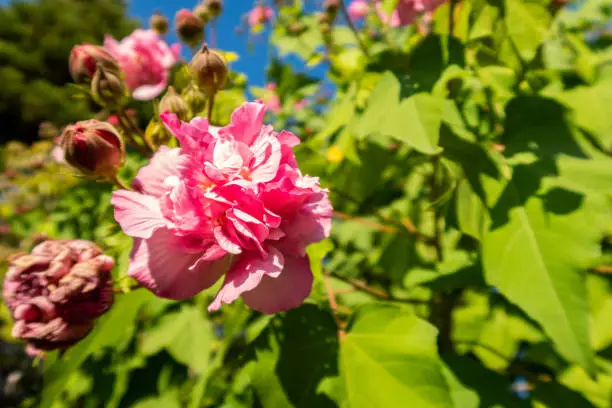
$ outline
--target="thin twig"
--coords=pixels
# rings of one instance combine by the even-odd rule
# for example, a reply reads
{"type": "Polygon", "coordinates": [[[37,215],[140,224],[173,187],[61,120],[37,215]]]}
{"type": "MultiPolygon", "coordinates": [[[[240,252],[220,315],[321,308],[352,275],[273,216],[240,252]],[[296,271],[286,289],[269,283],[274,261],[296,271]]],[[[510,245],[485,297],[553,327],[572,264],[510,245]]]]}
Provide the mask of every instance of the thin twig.
{"type": "Polygon", "coordinates": [[[612,274],[612,265],[599,265],[594,267],[591,269],[595,272],[605,274],[612,274]]]}
{"type": "Polygon", "coordinates": [[[374,288],[358,280],[357,280],[339,275],[333,272],[328,272],[330,276],[340,280],[351,285],[356,289],[371,295],[379,299],[389,301],[400,303],[405,303],[415,305],[425,305],[429,303],[426,300],[414,299],[397,298],[380,289],[374,288]]]}
{"type": "Polygon", "coordinates": [[[324,283],[329,303],[333,315],[338,327],[338,336],[340,339],[344,338],[345,334],[341,320],[338,317],[338,306],[333,289],[331,278],[329,272],[324,273],[324,283]]]}
{"type": "Polygon", "coordinates": [[[350,29],[353,33],[360,47],[366,56],[370,59],[370,54],[367,48],[360,37],[358,32],[351,19],[346,6],[344,0],[340,0],[340,6],[341,10],[350,29]]]}

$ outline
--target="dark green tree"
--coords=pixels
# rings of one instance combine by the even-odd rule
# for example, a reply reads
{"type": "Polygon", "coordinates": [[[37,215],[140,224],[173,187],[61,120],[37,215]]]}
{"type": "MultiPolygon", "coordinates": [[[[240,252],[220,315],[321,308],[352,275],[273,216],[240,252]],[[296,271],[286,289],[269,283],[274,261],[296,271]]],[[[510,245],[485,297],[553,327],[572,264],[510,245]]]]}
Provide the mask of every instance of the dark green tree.
{"type": "Polygon", "coordinates": [[[48,120],[58,125],[85,118],[90,114],[91,105],[88,99],[76,97],[78,93],[69,84],[71,80],[68,68],[68,58],[73,45],[86,42],[100,44],[107,33],[120,38],[135,28],[136,23],[127,16],[125,0],[50,0],[24,1],[20,0],[0,7],[0,85],[0,119],[2,126],[0,141],[16,140],[31,141],[37,138],[37,130],[40,122],[48,120]]]}

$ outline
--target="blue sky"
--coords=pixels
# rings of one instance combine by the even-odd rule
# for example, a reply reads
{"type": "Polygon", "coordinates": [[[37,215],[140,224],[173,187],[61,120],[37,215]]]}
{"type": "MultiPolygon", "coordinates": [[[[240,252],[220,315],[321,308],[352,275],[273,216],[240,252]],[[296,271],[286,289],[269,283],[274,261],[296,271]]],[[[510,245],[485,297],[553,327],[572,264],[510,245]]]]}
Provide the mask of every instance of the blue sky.
{"type": "MultiPolygon", "coordinates": [[[[232,64],[232,69],[247,74],[250,84],[260,86],[265,82],[265,67],[268,60],[268,44],[265,32],[252,41],[253,45],[249,46],[249,38],[246,32],[240,36],[236,34],[235,28],[241,25],[242,16],[253,7],[254,0],[224,0],[224,10],[217,22],[217,47],[225,51],[233,51],[240,55],[240,59],[232,64]]],[[[198,0],[128,0],[130,14],[139,20],[142,26],[147,26],[149,17],[156,9],[167,17],[173,25],[174,15],[179,9],[184,8],[193,9],[197,4],[198,0]]],[[[172,27],[168,36],[168,42],[177,41],[172,27]]],[[[186,49],[185,56],[190,55],[186,49]]]]}

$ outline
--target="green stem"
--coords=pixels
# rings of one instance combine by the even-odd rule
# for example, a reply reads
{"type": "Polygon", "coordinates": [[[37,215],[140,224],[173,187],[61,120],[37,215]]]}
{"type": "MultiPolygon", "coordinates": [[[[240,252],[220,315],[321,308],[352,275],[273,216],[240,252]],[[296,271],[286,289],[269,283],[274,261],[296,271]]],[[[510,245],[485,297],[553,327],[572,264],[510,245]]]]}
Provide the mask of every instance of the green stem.
{"type": "Polygon", "coordinates": [[[340,8],[350,29],[353,33],[360,47],[366,56],[370,59],[370,54],[367,48],[360,37],[358,32],[351,19],[345,4],[344,0],[340,0],[340,8]]]}
{"type": "Polygon", "coordinates": [[[125,189],[128,190],[133,191],[132,187],[126,184],[121,180],[119,179],[117,173],[113,175],[109,176],[108,180],[121,189],[125,189]]]}
{"type": "Polygon", "coordinates": [[[215,98],[215,92],[212,92],[209,96],[207,111],[207,117],[210,125],[211,123],[212,125],[212,116],[215,98]]]}

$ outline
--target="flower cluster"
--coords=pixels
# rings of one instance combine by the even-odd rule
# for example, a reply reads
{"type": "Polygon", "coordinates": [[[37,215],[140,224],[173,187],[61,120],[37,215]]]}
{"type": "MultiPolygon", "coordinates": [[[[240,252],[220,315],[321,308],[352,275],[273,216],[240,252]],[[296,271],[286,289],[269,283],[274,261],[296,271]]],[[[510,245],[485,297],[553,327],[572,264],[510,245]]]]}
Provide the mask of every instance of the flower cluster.
{"type": "Polygon", "coordinates": [[[250,27],[256,26],[260,24],[264,24],[270,21],[275,15],[274,11],[271,7],[262,5],[256,5],[248,14],[248,23],[250,27]]]}
{"type": "Polygon", "coordinates": [[[108,35],[103,43],[106,49],[118,62],[125,75],[125,80],[128,88],[132,93],[133,98],[140,100],[150,100],[156,97],[167,87],[169,78],[169,71],[178,61],[181,50],[180,44],[169,45],[153,30],[147,30],[137,29],[129,36],[118,42],[108,35]]]}
{"type": "MultiPolygon", "coordinates": [[[[389,14],[384,11],[380,0],[376,4],[376,11],[380,20],[392,27],[398,27],[408,25],[414,23],[418,16],[428,14],[448,0],[399,0],[395,9],[389,14]]],[[[367,0],[353,0],[348,8],[349,15],[353,20],[357,20],[366,17],[369,7],[367,0]]]]}
{"type": "Polygon", "coordinates": [[[258,102],[244,104],[233,112],[230,124],[222,128],[211,127],[206,119],[196,118],[188,123],[182,122],[174,115],[164,111],[161,116],[163,122],[181,143],[180,149],[160,148],[148,165],[141,169],[133,184],[136,191],[118,190],[113,194],[112,203],[115,209],[115,217],[126,234],[135,238],[128,274],[159,296],[177,299],[187,298],[212,285],[224,275],[224,282],[209,310],[216,310],[224,303],[230,303],[240,297],[252,308],[265,313],[273,313],[299,306],[310,293],[313,278],[305,247],[330,235],[332,208],[325,190],[319,186],[318,179],[300,174],[292,149],[300,142],[296,136],[286,130],[278,133],[270,126],[262,124],[266,105],[258,102]]]}
{"type": "Polygon", "coordinates": [[[107,256],[94,244],[88,241],[77,240],[69,241],[53,241],[49,240],[37,245],[30,254],[20,254],[12,256],[4,282],[3,297],[15,321],[11,335],[26,342],[30,355],[39,355],[42,351],[69,347],[87,335],[92,328],[95,320],[109,309],[113,302],[113,291],[110,271],[114,265],[113,259],[107,256]]]}

